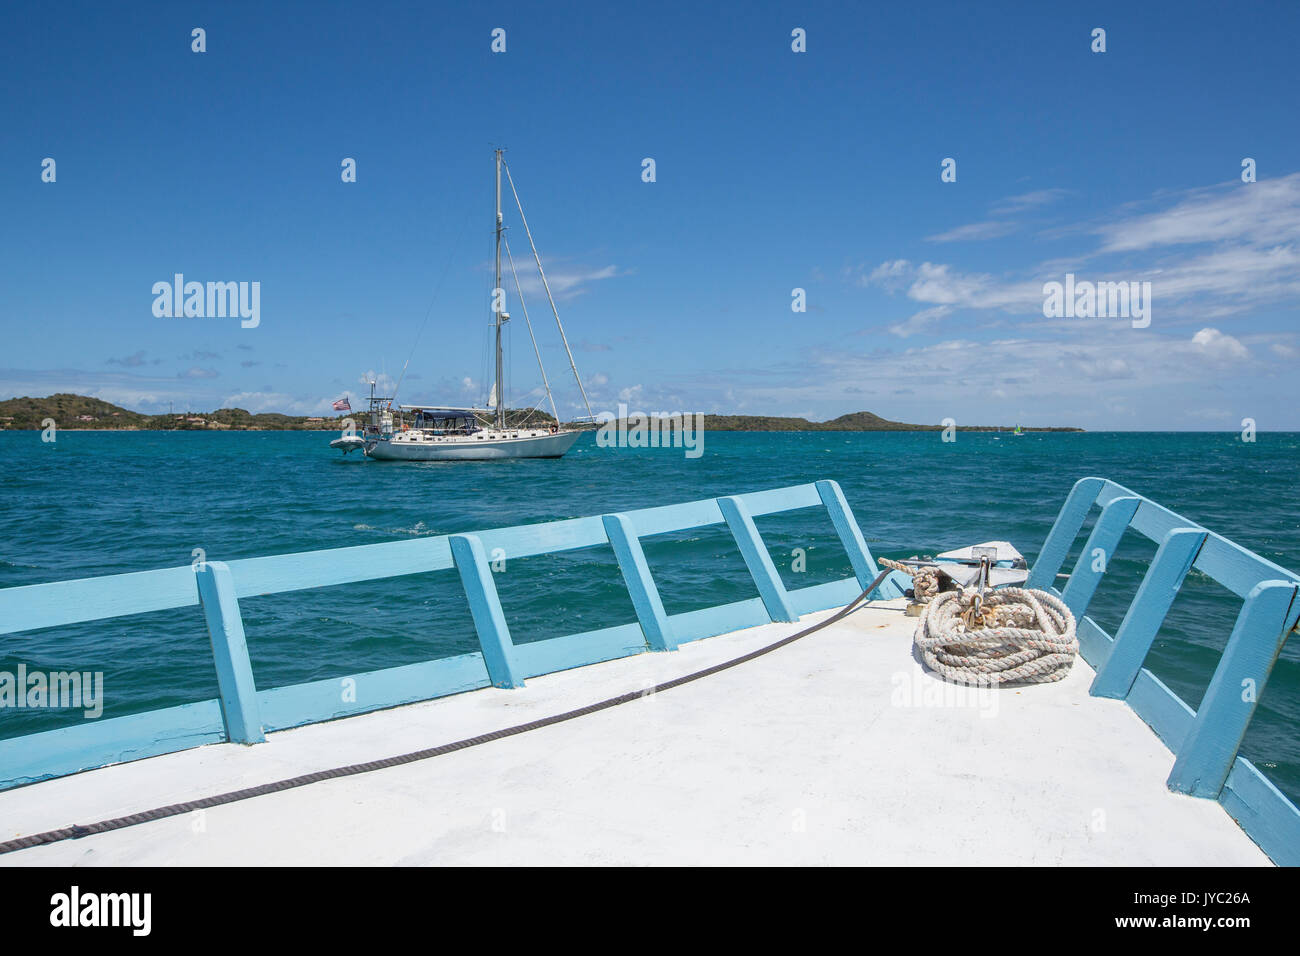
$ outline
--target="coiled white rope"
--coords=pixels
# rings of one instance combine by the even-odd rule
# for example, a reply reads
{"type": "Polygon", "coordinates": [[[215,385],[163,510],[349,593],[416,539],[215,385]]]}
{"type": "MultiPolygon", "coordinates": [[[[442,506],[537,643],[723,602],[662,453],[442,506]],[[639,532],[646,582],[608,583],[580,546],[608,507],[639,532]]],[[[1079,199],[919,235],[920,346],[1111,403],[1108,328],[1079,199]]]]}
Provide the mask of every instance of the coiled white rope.
{"type": "Polygon", "coordinates": [[[1043,591],[1012,587],[985,591],[978,602],[976,589],[941,592],[931,600],[917,626],[914,641],[928,667],[950,681],[980,686],[987,686],[1013,682],[1042,683],[1057,681],[1066,676],[1078,653],[1076,623],[1067,606],[1058,597],[1043,591]]]}

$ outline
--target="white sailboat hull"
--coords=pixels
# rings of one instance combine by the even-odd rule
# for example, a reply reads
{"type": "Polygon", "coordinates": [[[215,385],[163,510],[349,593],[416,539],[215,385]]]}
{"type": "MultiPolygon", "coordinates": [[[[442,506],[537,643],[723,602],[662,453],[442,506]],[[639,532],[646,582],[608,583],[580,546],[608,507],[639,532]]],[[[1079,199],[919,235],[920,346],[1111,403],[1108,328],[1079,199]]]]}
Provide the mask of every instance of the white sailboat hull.
{"type": "Polygon", "coordinates": [[[378,460],[431,461],[458,461],[521,458],[560,458],[568,451],[581,435],[581,431],[563,431],[535,436],[505,437],[490,437],[460,436],[437,438],[407,438],[399,434],[378,440],[366,446],[366,455],[378,460]]]}

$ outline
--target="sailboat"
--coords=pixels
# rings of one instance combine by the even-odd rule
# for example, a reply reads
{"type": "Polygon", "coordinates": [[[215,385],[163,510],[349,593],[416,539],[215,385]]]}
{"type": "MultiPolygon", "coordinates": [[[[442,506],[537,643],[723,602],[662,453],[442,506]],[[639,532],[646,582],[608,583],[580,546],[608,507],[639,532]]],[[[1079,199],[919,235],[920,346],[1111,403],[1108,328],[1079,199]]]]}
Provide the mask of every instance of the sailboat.
{"type": "Polygon", "coordinates": [[[492,310],[495,333],[495,380],[487,407],[404,405],[393,407],[394,397],[375,396],[375,382],[371,382],[369,418],[360,435],[348,433],[330,443],[347,454],[360,449],[366,457],[381,460],[434,461],[562,457],[595,420],[563,328],[541,262],[501,148],[495,151],[496,212],[495,217],[495,281],[492,310]],[[569,426],[562,426],[528,315],[505,233],[502,205],[502,175],[503,169],[513,195],[572,370],[589,416],[569,426]],[[502,250],[504,245],[554,418],[550,423],[507,425],[501,329],[511,316],[503,309],[502,274],[502,250]]]}

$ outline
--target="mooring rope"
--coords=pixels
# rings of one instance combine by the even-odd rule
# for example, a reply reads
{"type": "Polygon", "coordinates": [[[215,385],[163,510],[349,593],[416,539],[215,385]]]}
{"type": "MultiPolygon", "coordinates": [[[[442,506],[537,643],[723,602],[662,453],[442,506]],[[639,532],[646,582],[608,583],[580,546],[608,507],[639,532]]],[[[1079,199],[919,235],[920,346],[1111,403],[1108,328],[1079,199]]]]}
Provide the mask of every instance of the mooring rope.
{"type": "Polygon", "coordinates": [[[916,601],[927,602],[939,593],[941,584],[940,572],[937,566],[931,565],[914,566],[882,557],[877,559],[877,563],[881,566],[907,574],[913,578],[913,591],[916,601]]]}
{"type": "Polygon", "coordinates": [[[1019,588],[984,591],[981,597],[974,588],[941,593],[928,604],[913,638],[927,666],[951,682],[983,686],[1015,682],[1042,683],[1057,681],[1065,677],[1078,654],[1075,618],[1063,601],[1048,592],[1019,588]]]}

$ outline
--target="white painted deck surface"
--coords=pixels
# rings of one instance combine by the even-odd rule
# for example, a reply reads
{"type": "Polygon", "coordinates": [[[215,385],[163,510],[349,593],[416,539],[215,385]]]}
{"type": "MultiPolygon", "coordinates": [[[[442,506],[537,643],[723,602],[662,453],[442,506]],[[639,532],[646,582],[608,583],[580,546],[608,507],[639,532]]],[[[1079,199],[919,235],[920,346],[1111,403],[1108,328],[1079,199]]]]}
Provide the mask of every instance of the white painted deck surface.
{"type": "MultiPolygon", "coordinates": [[[[904,864],[1267,865],[1268,859],[1215,802],[1171,794],[1163,784],[1174,758],[1125,704],[1086,695],[1093,673],[1081,660],[1063,683],[982,693],[952,687],[923,672],[910,647],[915,620],[902,615],[903,600],[877,604],[767,656],[697,682],[589,716],[414,764],[314,785],[179,817],[0,857],[0,864],[904,864]]],[[[643,655],[529,680],[525,690],[490,689],[275,734],[259,746],[216,745],[55,780],[0,794],[0,839],[103,819],[323,769],[427,748],[572,709],[716,664],[795,632],[796,624],[774,624],[687,644],[677,653],[643,655]]],[[[831,614],[806,615],[803,627],[831,614]]]]}

